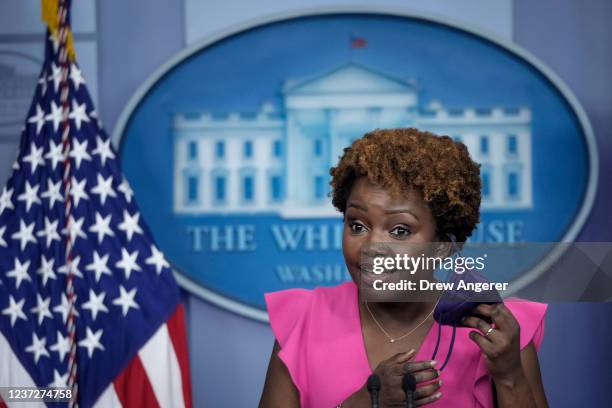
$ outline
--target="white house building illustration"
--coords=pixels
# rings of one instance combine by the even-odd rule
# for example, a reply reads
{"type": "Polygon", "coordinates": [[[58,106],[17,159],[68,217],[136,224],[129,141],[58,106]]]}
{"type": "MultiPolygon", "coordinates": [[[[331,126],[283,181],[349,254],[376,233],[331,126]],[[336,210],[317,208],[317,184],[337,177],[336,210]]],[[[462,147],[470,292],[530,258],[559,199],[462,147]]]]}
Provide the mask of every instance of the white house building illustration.
{"type": "Polygon", "coordinates": [[[350,62],[322,75],[302,80],[286,80],[282,87],[283,107],[277,110],[268,102],[256,113],[233,112],[221,115],[204,112],[194,114],[176,113],[173,120],[174,158],[174,212],[178,214],[201,214],[278,213],[285,217],[311,217],[337,215],[327,196],[329,188],[329,168],[336,164],[343,148],[368,131],[376,128],[413,127],[452,137],[466,144],[473,159],[482,164],[483,210],[515,210],[531,208],[532,203],[531,112],[527,107],[505,108],[501,107],[448,109],[435,99],[423,106],[419,98],[420,88],[415,80],[393,77],[354,62],[350,62]]]}

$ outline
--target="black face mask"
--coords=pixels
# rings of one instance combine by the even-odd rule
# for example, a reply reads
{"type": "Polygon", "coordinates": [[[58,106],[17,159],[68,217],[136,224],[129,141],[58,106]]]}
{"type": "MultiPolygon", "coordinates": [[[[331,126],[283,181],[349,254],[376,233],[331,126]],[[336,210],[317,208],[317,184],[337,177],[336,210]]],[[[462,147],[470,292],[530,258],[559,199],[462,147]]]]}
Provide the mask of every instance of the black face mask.
{"type": "MultiPolygon", "coordinates": [[[[434,318],[438,325],[438,334],[435,348],[432,357],[432,361],[437,354],[440,342],[441,334],[441,325],[447,325],[453,327],[452,335],[448,352],[444,362],[438,370],[442,371],[450,359],[454,343],[455,335],[457,326],[461,326],[461,320],[465,317],[472,315],[482,318],[484,317],[474,314],[473,309],[483,303],[489,304],[500,303],[503,301],[497,290],[491,290],[478,292],[465,289],[456,289],[459,282],[462,281],[468,283],[489,282],[485,277],[472,269],[467,269],[462,275],[451,271],[447,281],[453,283],[453,290],[447,290],[443,292],[434,310],[434,318]]],[[[461,254],[453,234],[448,234],[452,247],[452,253],[461,258],[461,254]]]]}

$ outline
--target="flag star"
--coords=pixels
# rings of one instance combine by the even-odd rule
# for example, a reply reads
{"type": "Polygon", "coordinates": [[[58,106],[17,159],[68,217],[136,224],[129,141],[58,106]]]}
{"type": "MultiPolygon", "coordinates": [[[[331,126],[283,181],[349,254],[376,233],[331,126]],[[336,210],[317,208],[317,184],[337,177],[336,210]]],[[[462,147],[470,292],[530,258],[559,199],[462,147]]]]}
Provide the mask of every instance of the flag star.
{"type": "Polygon", "coordinates": [[[7,186],[4,186],[2,193],[2,195],[0,195],[0,215],[2,214],[5,209],[14,209],[14,207],[12,201],[13,188],[7,190],[7,186]]]}
{"type": "MultiPolygon", "coordinates": [[[[28,123],[35,123],[36,125],[36,134],[37,136],[40,132],[45,122],[45,115],[44,111],[41,107],[39,103],[36,106],[36,114],[28,118],[28,123]]],[[[43,82],[46,84],[46,81],[43,82]]],[[[44,90],[43,93],[44,95],[44,90]]]]}
{"type": "Polygon", "coordinates": [[[49,218],[45,217],[44,222],[45,226],[43,230],[37,232],[37,237],[46,237],[46,246],[49,248],[53,240],[61,241],[60,237],[57,231],[58,225],[58,220],[51,222],[49,218]]]}
{"type": "Polygon", "coordinates": [[[39,325],[44,321],[45,317],[53,319],[53,317],[49,309],[49,306],[51,299],[50,297],[45,300],[37,292],[37,307],[31,308],[31,312],[38,314],[38,323],[39,325]]]}
{"type": "Polygon", "coordinates": [[[33,230],[35,226],[35,222],[33,222],[26,226],[26,225],[23,219],[20,219],[20,228],[19,232],[13,233],[11,237],[16,240],[20,241],[21,250],[23,251],[26,246],[29,242],[35,243],[37,242],[33,234],[33,230]]]}
{"type": "Polygon", "coordinates": [[[38,363],[39,358],[42,356],[50,357],[50,355],[46,348],[46,339],[44,336],[39,339],[36,334],[37,333],[32,333],[32,344],[24,349],[27,352],[34,353],[34,359],[35,363],[38,363]]]}
{"type": "Polygon", "coordinates": [[[68,372],[67,372],[63,375],[61,375],[55,368],[54,371],[54,378],[53,382],[48,385],[49,388],[66,388],[67,386],[68,376],[68,372]]]}
{"type": "Polygon", "coordinates": [[[85,191],[87,179],[83,178],[80,182],[73,176],[72,178],[70,190],[70,194],[74,203],[74,208],[78,207],[79,203],[81,199],[89,199],[89,195],[85,191]]]}
{"type": "Polygon", "coordinates": [[[78,66],[74,64],[71,64],[70,77],[70,78],[73,82],[75,89],[78,91],[80,84],[85,84],[85,81],[82,75],[82,73],[78,66]]]}
{"type": "Polygon", "coordinates": [[[51,139],[48,153],[44,157],[47,159],[51,160],[52,164],[52,168],[54,171],[58,163],[63,162],[64,159],[63,154],[63,145],[60,143],[57,144],[51,139]]]}
{"type": "Polygon", "coordinates": [[[151,245],[151,256],[145,260],[145,264],[154,265],[157,273],[159,275],[163,268],[168,268],[169,264],[164,257],[162,252],[157,249],[155,245],[151,245]]]}
{"type": "Polygon", "coordinates": [[[53,48],[54,52],[57,53],[59,45],[59,41],[56,35],[52,34],[49,35],[49,40],[51,41],[53,48]]]}
{"type": "Polygon", "coordinates": [[[43,71],[38,81],[38,84],[40,84],[41,92],[41,98],[43,98],[46,93],[47,89],[47,75],[46,71],[43,71]]]}
{"type": "Polygon", "coordinates": [[[121,284],[119,287],[120,292],[120,296],[113,300],[113,304],[122,307],[122,313],[125,318],[130,308],[139,309],[138,304],[134,300],[137,290],[138,289],[134,288],[128,292],[124,288],[121,284]]]}
{"type": "Polygon", "coordinates": [[[38,192],[40,185],[36,184],[33,188],[28,181],[26,181],[25,192],[18,196],[18,201],[26,201],[26,212],[28,212],[34,203],[41,204],[41,202],[38,196],[38,192]]]}
{"type": "Polygon", "coordinates": [[[140,267],[137,263],[138,252],[137,250],[130,254],[125,248],[121,248],[122,255],[122,259],[116,263],[116,267],[123,269],[125,273],[126,279],[129,279],[133,270],[137,271],[141,271],[140,267]]]}
{"type": "MultiPolygon", "coordinates": [[[[53,311],[62,315],[62,319],[64,323],[66,323],[68,316],[70,312],[70,303],[67,298],[65,293],[62,293],[61,303],[53,308],[53,311]]],[[[76,307],[73,307],[73,312],[75,316],[79,315],[77,309],[76,311],[76,307]]],[[[75,305],[76,303],[77,296],[73,295],[75,305]]]]}
{"type": "Polygon", "coordinates": [[[94,108],[89,114],[89,115],[91,118],[95,118],[98,126],[100,128],[102,128],[102,124],[98,114],[96,110],[94,108]]]}
{"type": "Polygon", "coordinates": [[[27,321],[27,318],[25,314],[22,310],[25,302],[25,297],[18,302],[16,302],[12,295],[9,295],[9,306],[2,311],[2,315],[10,315],[11,323],[11,327],[13,327],[15,323],[18,319],[22,319],[27,321]]]}
{"type": "Polygon", "coordinates": [[[23,280],[31,281],[31,278],[28,273],[28,269],[30,264],[30,260],[26,261],[22,264],[20,260],[16,257],[14,260],[14,268],[10,271],[6,273],[6,277],[10,277],[15,279],[16,287],[18,290],[23,280]]]}
{"type": "Polygon", "coordinates": [[[127,210],[124,210],[123,215],[123,222],[118,225],[118,229],[124,231],[127,237],[128,242],[131,241],[133,235],[136,233],[142,234],[143,232],[141,228],[138,224],[140,215],[137,211],[132,217],[127,210]]]}
{"type": "Polygon", "coordinates": [[[53,122],[53,126],[54,132],[57,132],[59,125],[62,121],[63,119],[63,115],[61,107],[56,104],[55,101],[51,101],[51,110],[45,117],[46,121],[50,121],[53,122]]]}
{"type": "Polygon", "coordinates": [[[95,280],[97,284],[102,274],[106,274],[112,276],[111,272],[107,265],[109,257],[109,253],[101,257],[100,256],[97,251],[94,250],[93,255],[93,262],[86,266],[86,270],[95,272],[95,280]]]}
{"type": "Polygon", "coordinates": [[[80,256],[76,256],[70,263],[71,264],[65,264],[59,268],[58,269],[58,273],[68,275],[69,271],[75,276],[80,278],[84,278],[82,274],[78,268],[78,266],[80,262],[80,256]]]}
{"type": "Polygon", "coordinates": [[[62,75],[61,68],[54,63],[52,63],[52,73],[48,78],[48,79],[53,81],[54,85],[54,89],[56,93],[57,92],[60,84],[62,75]]]}
{"type": "Polygon", "coordinates": [[[111,219],[112,215],[110,214],[103,218],[99,213],[96,213],[95,216],[96,219],[95,224],[90,227],[89,231],[92,232],[97,233],[99,243],[102,243],[105,235],[114,236],[114,234],[110,226],[111,219]]]}
{"type": "Polygon", "coordinates": [[[0,247],[5,246],[3,247],[7,247],[7,242],[4,240],[4,236],[3,238],[6,228],[6,226],[2,226],[1,228],[0,226],[0,247]]]}
{"type": "Polygon", "coordinates": [[[122,192],[124,195],[127,202],[130,203],[133,195],[133,191],[129,185],[126,179],[124,178],[121,184],[119,185],[118,190],[122,192]]]}
{"type": "Polygon", "coordinates": [[[30,148],[30,155],[24,156],[23,161],[30,163],[31,167],[31,173],[34,174],[38,166],[44,166],[43,151],[43,147],[37,148],[36,144],[32,141],[30,148]]]}
{"type": "Polygon", "coordinates": [[[112,187],[113,176],[109,176],[108,179],[104,179],[101,174],[97,173],[97,185],[91,189],[91,193],[100,195],[100,200],[102,205],[104,205],[107,197],[110,196],[116,198],[117,196],[115,192],[112,187]]]}
{"type": "Polygon", "coordinates": [[[84,140],[81,144],[77,139],[74,139],[72,148],[69,154],[69,156],[75,159],[76,169],[78,170],[80,166],[82,161],[85,160],[91,161],[91,157],[87,151],[87,147],[88,141],[84,140]]]}
{"type": "Polygon", "coordinates": [[[70,348],[69,336],[64,337],[60,331],[57,331],[57,342],[53,345],[50,346],[50,350],[58,353],[60,362],[63,362],[65,355],[69,352],[70,348]]]}
{"type": "Polygon", "coordinates": [[[61,189],[62,181],[58,180],[55,184],[52,181],[50,177],[47,181],[47,191],[43,192],[41,195],[42,198],[47,198],[49,201],[49,206],[51,209],[56,201],[60,202],[64,201],[62,194],[60,193],[61,189]]]}
{"type": "Polygon", "coordinates": [[[69,118],[74,120],[77,130],[80,130],[82,122],[89,122],[90,120],[86,112],[86,103],[78,104],[75,98],[72,101],[72,108],[70,113],[69,118]]]}
{"type": "Polygon", "coordinates": [[[41,264],[38,270],[37,269],[37,274],[42,275],[42,283],[44,287],[49,279],[56,279],[56,275],[53,269],[54,267],[55,260],[56,259],[52,258],[48,260],[43,254],[41,257],[41,264]]]}
{"type": "Polygon", "coordinates": [[[103,140],[100,136],[96,136],[96,149],[92,151],[92,154],[100,155],[100,160],[103,167],[107,159],[114,159],[115,155],[112,150],[110,143],[110,139],[103,140]]]}
{"type": "Polygon", "coordinates": [[[104,304],[105,292],[101,292],[98,296],[91,288],[89,291],[89,301],[82,304],[82,308],[90,310],[92,314],[92,320],[95,321],[98,313],[101,311],[108,313],[109,311],[104,304]]]}
{"type": "Polygon", "coordinates": [[[88,357],[91,358],[95,349],[99,349],[104,351],[104,346],[100,343],[100,339],[103,333],[103,328],[93,333],[91,329],[88,326],[86,329],[86,339],[79,341],[78,345],[87,349],[88,357]]]}
{"type": "Polygon", "coordinates": [[[86,235],[82,229],[83,222],[85,221],[85,215],[76,221],[71,214],[67,228],[64,228],[62,231],[63,234],[68,234],[70,241],[74,244],[77,238],[87,239],[86,235]]]}

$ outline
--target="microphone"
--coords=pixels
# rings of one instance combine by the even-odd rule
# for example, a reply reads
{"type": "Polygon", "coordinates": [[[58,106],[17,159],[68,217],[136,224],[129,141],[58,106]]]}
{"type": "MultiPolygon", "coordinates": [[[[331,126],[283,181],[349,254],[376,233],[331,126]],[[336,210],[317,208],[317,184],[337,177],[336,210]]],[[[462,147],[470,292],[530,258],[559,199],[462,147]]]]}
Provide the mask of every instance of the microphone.
{"type": "Polygon", "coordinates": [[[414,408],[414,401],[413,396],[416,386],[416,381],[413,375],[406,373],[403,378],[402,383],[402,387],[406,395],[406,408],[414,408]]]}
{"type": "Polygon", "coordinates": [[[373,374],[368,377],[367,384],[367,389],[371,396],[371,408],[379,408],[379,393],[381,386],[379,377],[375,374],[373,374]]]}

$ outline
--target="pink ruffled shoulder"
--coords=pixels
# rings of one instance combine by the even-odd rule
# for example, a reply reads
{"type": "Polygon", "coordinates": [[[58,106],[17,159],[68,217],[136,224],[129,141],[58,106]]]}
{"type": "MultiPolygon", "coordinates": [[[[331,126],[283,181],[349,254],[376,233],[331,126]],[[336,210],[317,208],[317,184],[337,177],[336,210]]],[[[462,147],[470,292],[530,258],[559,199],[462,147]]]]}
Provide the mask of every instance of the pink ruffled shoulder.
{"type": "MultiPolygon", "coordinates": [[[[336,286],[328,287],[319,287],[313,290],[299,289],[291,289],[265,294],[271,328],[280,346],[279,357],[285,364],[293,382],[300,392],[301,407],[336,406],[341,400],[342,396],[357,388],[362,380],[364,368],[355,354],[355,350],[360,350],[361,332],[353,329],[359,328],[357,306],[357,288],[352,282],[346,282],[336,286]],[[331,364],[338,377],[330,377],[321,373],[329,373],[331,364]],[[311,389],[318,389],[316,396],[311,393],[311,389]]],[[[365,369],[370,370],[366,360],[365,369]]]]}
{"type": "Polygon", "coordinates": [[[291,337],[293,332],[303,327],[303,321],[306,317],[312,303],[313,291],[305,289],[297,288],[274,292],[264,294],[271,327],[277,340],[282,349],[291,337]]]}
{"type": "Polygon", "coordinates": [[[271,327],[275,337],[281,348],[278,354],[279,358],[284,362],[294,383],[298,389],[302,403],[306,391],[302,386],[306,381],[307,377],[306,366],[304,359],[303,347],[301,343],[302,339],[307,336],[309,314],[313,300],[313,291],[297,288],[264,294],[271,327]]]}
{"type": "MultiPolygon", "coordinates": [[[[510,310],[520,326],[520,347],[522,351],[529,343],[533,343],[536,350],[539,351],[544,335],[544,328],[545,316],[548,305],[543,303],[528,301],[516,298],[510,298],[505,300],[506,307],[510,310]]],[[[481,355],[478,365],[474,383],[474,393],[479,407],[492,407],[492,390],[491,381],[488,375],[484,359],[481,355]]]]}

